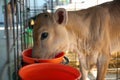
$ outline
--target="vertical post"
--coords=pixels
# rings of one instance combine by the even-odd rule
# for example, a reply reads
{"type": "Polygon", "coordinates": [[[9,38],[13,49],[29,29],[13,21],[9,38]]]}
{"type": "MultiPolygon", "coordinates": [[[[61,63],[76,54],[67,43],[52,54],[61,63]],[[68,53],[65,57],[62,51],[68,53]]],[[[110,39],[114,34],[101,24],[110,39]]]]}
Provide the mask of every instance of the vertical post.
{"type": "Polygon", "coordinates": [[[19,62],[20,64],[19,60],[20,62],[19,58],[20,54],[19,56],[19,28],[18,23],[19,25],[19,19],[18,6],[17,0],[16,0],[15,4],[16,3],[15,7],[16,5],[16,23],[17,35],[16,37],[17,41],[17,70],[19,70],[19,62]]]}
{"type": "MultiPolygon", "coordinates": [[[[25,0],[25,9],[26,13],[25,18],[25,27],[27,25],[28,28],[28,13],[27,9],[28,7],[28,3],[27,2],[29,1],[25,0]]],[[[28,42],[27,44],[28,39],[27,36],[28,34],[26,30],[27,35],[26,33],[25,35],[26,37],[25,38],[26,48],[28,48],[28,42]]]]}
{"type": "Polygon", "coordinates": [[[26,49],[26,45],[25,34],[26,30],[25,32],[25,19],[26,21],[25,16],[25,11],[26,13],[25,4],[25,0],[23,0],[23,23],[24,29],[23,27],[24,35],[23,33],[24,39],[23,37],[24,41],[24,49],[26,49]]]}
{"type": "Polygon", "coordinates": [[[10,51],[9,53],[10,47],[9,41],[9,37],[8,33],[9,35],[8,30],[8,17],[7,13],[8,15],[7,6],[7,0],[4,0],[5,12],[4,19],[5,25],[5,29],[6,41],[6,45],[7,57],[8,70],[8,78],[11,79],[10,74],[11,73],[10,68],[10,51]]]}
{"type": "Polygon", "coordinates": [[[36,15],[36,5],[35,0],[34,1],[34,15],[36,15]]]}
{"type": "Polygon", "coordinates": [[[59,0],[56,0],[56,5],[59,5],[59,0]]]}
{"type": "Polygon", "coordinates": [[[51,0],[51,10],[52,14],[54,11],[53,6],[54,8],[53,0],[51,0]]]}
{"type": "Polygon", "coordinates": [[[23,34],[22,29],[23,31],[23,26],[22,21],[23,23],[22,14],[22,6],[23,8],[22,4],[23,6],[22,0],[20,0],[20,28],[21,40],[21,51],[23,51],[23,34]]]}
{"type": "Polygon", "coordinates": [[[15,21],[14,17],[15,13],[16,4],[15,0],[11,0],[12,2],[11,3],[12,15],[12,20],[13,32],[13,44],[14,56],[14,63],[15,75],[15,79],[17,80],[18,76],[17,78],[17,70],[18,72],[17,65],[17,56],[16,49],[15,45],[16,47],[16,42],[15,37],[16,39],[15,26],[15,21]]]}

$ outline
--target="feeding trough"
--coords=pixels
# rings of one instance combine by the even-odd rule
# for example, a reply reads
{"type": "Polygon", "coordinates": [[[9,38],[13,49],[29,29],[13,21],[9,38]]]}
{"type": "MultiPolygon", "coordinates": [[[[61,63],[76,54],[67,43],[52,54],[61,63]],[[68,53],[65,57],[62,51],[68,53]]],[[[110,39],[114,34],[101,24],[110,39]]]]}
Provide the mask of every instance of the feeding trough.
{"type": "Polygon", "coordinates": [[[24,67],[19,70],[19,75],[22,80],[80,80],[81,76],[81,74],[77,69],[67,65],[60,64],[46,63],[43,63],[39,64],[34,64],[28,65],[24,67]]]}
{"type": "MultiPolygon", "coordinates": [[[[63,52],[62,52],[56,56],[54,57],[56,58],[50,59],[42,59],[32,58],[31,54],[32,56],[32,49],[27,49],[22,52],[23,62],[25,65],[27,64],[40,63],[62,63],[64,58],[65,53],[63,52]]],[[[66,57],[65,59],[67,59],[66,57]]],[[[68,63],[68,60],[67,61],[68,63]]]]}

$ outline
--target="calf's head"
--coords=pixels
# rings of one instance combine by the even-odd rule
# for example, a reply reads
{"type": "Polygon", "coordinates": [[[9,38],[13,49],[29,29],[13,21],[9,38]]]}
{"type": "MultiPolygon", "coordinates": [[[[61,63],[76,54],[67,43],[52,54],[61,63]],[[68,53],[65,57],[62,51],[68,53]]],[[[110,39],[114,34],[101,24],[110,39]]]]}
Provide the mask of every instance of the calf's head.
{"type": "Polygon", "coordinates": [[[68,16],[66,10],[61,8],[57,10],[56,11],[54,14],[47,13],[43,13],[38,16],[35,22],[35,25],[33,29],[33,34],[34,44],[32,53],[32,57],[37,58],[45,59],[49,59],[54,57],[59,53],[62,51],[66,51],[68,49],[69,43],[68,34],[65,26],[66,26],[68,20],[68,16]]]}

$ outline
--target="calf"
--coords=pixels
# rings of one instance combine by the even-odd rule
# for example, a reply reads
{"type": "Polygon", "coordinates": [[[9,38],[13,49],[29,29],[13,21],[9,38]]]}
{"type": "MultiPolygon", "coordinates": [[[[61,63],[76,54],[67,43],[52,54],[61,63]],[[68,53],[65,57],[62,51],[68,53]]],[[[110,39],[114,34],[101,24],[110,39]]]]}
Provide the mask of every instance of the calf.
{"type": "Polygon", "coordinates": [[[119,50],[120,46],[120,3],[115,1],[112,2],[106,3],[96,6],[87,9],[76,11],[71,11],[67,12],[65,9],[61,8],[57,10],[56,11],[56,12],[52,14],[48,13],[43,13],[38,16],[35,22],[34,31],[33,29],[34,45],[32,55],[32,57],[37,58],[41,58],[48,59],[52,58],[60,52],[62,51],[66,51],[67,50],[76,52],[79,55],[80,67],[82,75],[82,76],[81,80],[86,80],[87,78],[88,72],[95,64],[97,68],[97,79],[95,80],[104,80],[106,75],[107,69],[109,63],[111,52],[119,50]]]}

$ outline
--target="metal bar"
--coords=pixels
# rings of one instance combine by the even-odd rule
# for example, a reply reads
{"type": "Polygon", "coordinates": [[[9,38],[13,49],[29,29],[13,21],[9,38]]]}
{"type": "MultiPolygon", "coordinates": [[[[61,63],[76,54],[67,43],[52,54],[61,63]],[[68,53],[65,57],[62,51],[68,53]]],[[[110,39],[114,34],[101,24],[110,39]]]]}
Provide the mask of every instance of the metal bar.
{"type": "MultiPolygon", "coordinates": [[[[23,0],[23,24],[24,28],[23,26],[23,31],[26,32],[25,29],[25,11],[26,13],[25,7],[25,3],[24,5],[25,1],[26,0],[23,0]]],[[[26,49],[26,43],[25,38],[25,34],[23,34],[24,38],[24,49],[26,49]]]]}
{"type": "Polygon", "coordinates": [[[22,32],[23,28],[22,30],[23,26],[22,21],[23,23],[22,18],[22,0],[20,0],[20,28],[21,40],[21,51],[23,51],[23,36],[22,32]]]}
{"type": "MultiPolygon", "coordinates": [[[[29,27],[28,22],[28,14],[27,10],[26,11],[26,15],[25,24],[27,25],[27,29],[29,27]]],[[[28,44],[27,41],[29,41],[28,36],[26,33],[26,48],[28,48],[28,44]]],[[[28,8],[28,4],[27,3],[28,1],[27,0],[25,1],[26,7],[26,10],[28,8]]]]}
{"type": "Polygon", "coordinates": [[[18,31],[19,27],[18,29],[19,19],[18,6],[17,0],[16,2],[16,21],[17,33],[17,37],[16,35],[17,39],[17,68],[19,71],[19,64],[20,62],[19,55],[20,57],[19,52],[19,29],[18,31]]]}
{"type": "MultiPolygon", "coordinates": [[[[37,9],[36,8],[35,0],[34,1],[34,9],[37,9]]],[[[36,15],[36,11],[34,10],[34,15],[36,15]]]]}
{"type": "Polygon", "coordinates": [[[16,5],[15,7],[16,2],[15,4],[14,0],[10,0],[12,1],[11,10],[12,8],[12,20],[13,32],[13,41],[14,49],[13,47],[14,53],[14,63],[15,75],[15,79],[17,80],[17,63],[16,58],[17,60],[16,55],[17,57],[16,53],[16,49],[15,45],[16,47],[15,36],[16,38],[15,31],[15,22],[14,17],[15,13],[15,9],[16,5]]]}
{"type": "Polygon", "coordinates": [[[9,66],[10,60],[10,55],[9,50],[10,48],[9,39],[8,26],[8,16],[7,12],[8,14],[7,7],[7,0],[4,0],[5,11],[4,20],[5,24],[5,28],[6,40],[6,45],[7,57],[7,61],[6,61],[8,65],[8,78],[11,79],[10,74],[11,73],[10,68],[10,64],[9,66]]]}
{"type": "Polygon", "coordinates": [[[54,11],[53,6],[54,8],[53,4],[53,0],[51,0],[51,10],[53,14],[54,11]]]}

